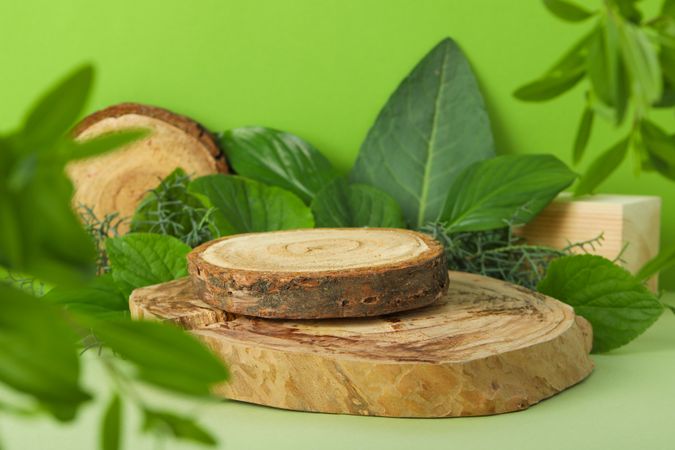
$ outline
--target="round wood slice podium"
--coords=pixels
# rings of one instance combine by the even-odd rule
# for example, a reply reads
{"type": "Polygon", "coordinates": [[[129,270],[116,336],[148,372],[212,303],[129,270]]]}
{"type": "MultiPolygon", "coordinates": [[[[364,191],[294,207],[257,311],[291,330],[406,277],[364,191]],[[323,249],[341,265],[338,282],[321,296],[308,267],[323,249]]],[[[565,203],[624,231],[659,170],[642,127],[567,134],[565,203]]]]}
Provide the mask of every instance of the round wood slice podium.
{"type": "Polygon", "coordinates": [[[350,319],[298,320],[261,319],[227,313],[202,301],[188,278],[138,289],[129,298],[133,318],[171,321],[189,330],[211,348],[228,364],[232,374],[230,382],[215,388],[218,394],[230,399],[288,409],[304,411],[396,417],[441,417],[488,415],[524,409],[581,381],[591,373],[593,364],[589,357],[592,340],[591,326],[585,320],[575,315],[571,307],[543,295],[502,281],[471,274],[451,272],[448,292],[430,306],[378,317],[350,319]]]}

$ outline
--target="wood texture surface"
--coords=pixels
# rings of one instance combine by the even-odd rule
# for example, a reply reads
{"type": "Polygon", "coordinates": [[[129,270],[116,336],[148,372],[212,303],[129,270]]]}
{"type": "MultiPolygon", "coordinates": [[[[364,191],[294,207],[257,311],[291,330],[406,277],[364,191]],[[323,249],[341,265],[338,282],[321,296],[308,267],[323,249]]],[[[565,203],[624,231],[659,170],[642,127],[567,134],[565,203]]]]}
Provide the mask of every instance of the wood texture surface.
{"type": "Polygon", "coordinates": [[[445,254],[440,244],[424,234],[402,229],[355,228],[337,229],[324,228],[235,235],[209,242],[193,250],[188,256],[190,275],[200,297],[209,305],[236,314],[269,318],[303,319],[374,316],[417,308],[431,304],[445,294],[448,284],[445,254]]]}
{"type": "MultiPolygon", "coordinates": [[[[126,103],[112,106],[92,114],[75,127],[74,134],[77,140],[85,141],[109,132],[138,128],[149,129],[152,134],[148,137],[103,155],[70,163],[66,170],[75,187],[74,206],[85,205],[92,208],[97,217],[101,220],[106,214],[118,212],[121,217],[130,217],[143,196],[176,168],[180,167],[191,175],[198,176],[220,172],[227,173],[227,165],[213,137],[199,124],[188,118],[160,108],[132,103],[126,103]]],[[[123,232],[127,229],[124,225],[119,231],[123,232]]]]}
{"type": "MultiPolygon", "coordinates": [[[[600,246],[593,248],[586,246],[586,250],[613,260],[621,254],[620,263],[628,270],[635,273],[648,261],[657,255],[659,250],[660,222],[660,211],[661,201],[659,197],[645,196],[595,195],[587,198],[573,199],[568,196],[562,196],[547,207],[531,222],[519,230],[529,243],[562,248],[570,243],[581,242],[596,238],[601,234],[605,237],[600,246]]],[[[657,291],[657,276],[647,283],[652,290],[657,291]]]]}
{"type": "Polygon", "coordinates": [[[187,328],[208,345],[229,365],[232,375],[231,382],[216,388],[217,393],[227,398],[288,409],[332,413],[402,417],[438,417],[488,415],[524,409],[581,381],[592,372],[593,365],[588,355],[592,341],[590,324],[575,315],[572,308],[546,296],[497,280],[470,274],[452,272],[450,288],[445,296],[433,305],[412,311],[374,318],[298,321],[258,319],[241,316],[223,316],[198,299],[189,279],[184,279],[135,290],[129,301],[133,318],[168,320],[187,328]]]}

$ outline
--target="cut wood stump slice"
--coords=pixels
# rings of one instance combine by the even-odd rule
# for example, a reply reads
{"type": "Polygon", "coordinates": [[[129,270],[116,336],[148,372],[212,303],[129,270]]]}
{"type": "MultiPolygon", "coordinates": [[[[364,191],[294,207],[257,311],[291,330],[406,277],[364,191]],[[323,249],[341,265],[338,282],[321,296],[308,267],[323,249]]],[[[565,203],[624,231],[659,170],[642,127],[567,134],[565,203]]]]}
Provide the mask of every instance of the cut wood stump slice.
{"type": "Polygon", "coordinates": [[[135,290],[129,299],[133,318],[171,321],[189,329],[227,363],[232,375],[229,382],[215,388],[217,394],[235,400],[300,411],[397,417],[442,417],[487,415],[522,410],[579,382],[591,373],[593,364],[589,357],[592,341],[591,327],[585,320],[575,315],[571,307],[541,294],[498,280],[471,274],[452,272],[450,288],[440,301],[428,307],[377,318],[319,320],[269,320],[233,315],[226,316],[201,301],[188,278],[135,290]]]}
{"type": "MultiPolygon", "coordinates": [[[[119,213],[120,217],[131,217],[137,205],[149,190],[156,187],[162,179],[179,167],[190,175],[199,176],[227,171],[225,160],[212,135],[196,122],[188,118],[157,107],[131,103],[122,103],[96,112],[82,120],[73,131],[76,140],[85,141],[106,133],[140,128],[149,129],[151,133],[148,137],[106,154],[69,163],[66,170],[75,187],[73,203],[76,208],[82,205],[89,207],[100,220],[107,214],[119,213]]],[[[127,231],[127,227],[119,231],[127,231]]]]}
{"type": "Polygon", "coordinates": [[[448,285],[447,267],[443,247],[438,242],[423,234],[407,230],[379,228],[313,229],[243,234],[223,238],[199,246],[188,255],[190,275],[201,299],[207,304],[231,313],[268,318],[305,319],[374,316],[418,308],[431,304],[444,294],[448,285]]]}

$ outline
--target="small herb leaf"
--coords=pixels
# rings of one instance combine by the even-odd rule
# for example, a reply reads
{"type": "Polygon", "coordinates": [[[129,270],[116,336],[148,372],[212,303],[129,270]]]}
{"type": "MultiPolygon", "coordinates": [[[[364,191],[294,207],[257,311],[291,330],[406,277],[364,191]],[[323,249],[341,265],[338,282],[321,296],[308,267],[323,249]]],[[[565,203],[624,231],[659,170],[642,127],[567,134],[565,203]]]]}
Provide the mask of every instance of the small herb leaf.
{"type": "Polygon", "coordinates": [[[573,3],[562,0],[544,0],[545,5],[549,11],[561,19],[570,22],[578,22],[583,21],[591,17],[593,13],[573,3]]]}
{"type": "Polygon", "coordinates": [[[121,412],[121,402],[118,395],[114,395],[111,400],[104,414],[101,425],[101,433],[100,437],[101,441],[101,450],[119,450],[120,446],[122,413],[121,412]]]}
{"type": "Polygon", "coordinates": [[[546,276],[537,287],[539,291],[573,306],[576,313],[587,319],[592,324],[594,337],[593,352],[606,352],[626,344],[644,332],[662,313],[663,308],[653,294],[649,292],[645,286],[628,272],[605,258],[595,255],[573,255],[559,258],[551,263],[546,276]]]}
{"type": "Polygon", "coordinates": [[[574,163],[577,164],[581,161],[589,140],[593,123],[594,115],[593,110],[587,106],[583,112],[579,125],[573,148],[573,155],[574,163]]]}
{"type": "Polygon", "coordinates": [[[627,137],[620,141],[597,158],[582,177],[574,192],[575,196],[579,196],[593,193],[596,187],[606,180],[609,176],[621,163],[625,159],[631,138],[627,137]]]}
{"type": "Polygon", "coordinates": [[[224,381],[228,378],[228,372],[222,362],[218,359],[194,337],[174,326],[157,322],[120,320],[96,320],[89,317],[82,319],[92,328],[97,338],[106,346],[126,359],[137,367],[139,378],[152,384],[172,391],[199,397],[210,396],[210,389],[213,384],[224,381]]]}
{"type": "Polygon", "coordinates": [[[201,427],[192,419],[166,412],[146,409],[144,412],[145,418],[143,428],[144,431],[153,431],[159,433],[167,433],[175,438],[197,442],[209,446],[215,446],[217,442],[214,437],[201,427]]]}

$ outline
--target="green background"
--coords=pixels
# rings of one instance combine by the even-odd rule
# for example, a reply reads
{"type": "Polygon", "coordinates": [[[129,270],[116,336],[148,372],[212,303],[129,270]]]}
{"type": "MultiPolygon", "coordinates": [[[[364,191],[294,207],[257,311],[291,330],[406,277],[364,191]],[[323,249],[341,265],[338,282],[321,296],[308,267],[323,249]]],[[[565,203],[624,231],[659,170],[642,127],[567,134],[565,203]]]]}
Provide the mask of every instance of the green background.
{"type": "MultiPolygon", "coordinates": [[[[215,131],[255,123],[293,131],[316,145],[344,172],[352,165],[362,140],[383,103],[412,66],[444,36],[454,37],[469,56],[486,98],[500,152],[550,152],[569,162],[570,148],[582,104],[583,87],[549,104],[524,104],[510,96],[515,87],[537,76],[589,26],[563,23],[549,15],[538,0],[180,0],[115,0],[106,2],[87,0],[0,0],[0,130],[14,128],[33,96],[78,63],[92,60],[100,71],[90,111],[125,100],[159,105],[193,117],[215,131]]],[[[611,354],[594,357],[598,368],[588,381],[525,412],[478,419],[438,420],[402,420],[296,413],[234,403],[197,407],[208,428],[215,431],[227,449],[372,449],[445,448],[470,449],[604,449],[671,448],[675,439],[672,423],[674,357],[671,340],[675,319],[667,313],[656,326],[635,342],[611,354]]],[[[28,421],[0,417],[0,439],[11,449],[94,449],[104,393],[96,403],[86,408],[75,427],[61,428],[46,420],[28,421]]],[[[663,242],[675,243],[675,185],[649,173],[634,177],[631,165],[626,165],[603,186],[603,192],[658,195],[663,197],[663,242]]],[[[590,153],[595,155],[620,136],[602,123],[591,138],[590,153]]],[[[138,418],[127,414],[128,448],[150,448],[153,442],[137,437],[138,418]]],[[[87,384],[103,390],[102,374],[94,364],[87,364],[87,384]]],[[[672,112],[658,118],[665,124],[672,124],[672,112]]],[[[641,2],[654,11],[658,2],[647,0],[641,2]]],[[[675,288],[675,280],[664,280],[664,285],[675,288]]]]}
{"type": "MultiPolygon", "coordinates": [[[[85,0],[0,0],[0,45],[3,49],[0,76],[0,127],[5,130],[15,125],[34,95],[76,64],[92,60],[100,72],[91,111],[124,100],[159,105],[193,117],[215,131],[243,125],[259,124],[293,131],[313,143],[344,171],[350,168],[366,132],[386,99],[417,61],[442,38],[450,35],[460,43],[473,65],[486,98],[499,152],[549,152],[570,163],[570,150],[583,101],[583,86],[552,103],[530,104],[517,101],[511,95],[515,88],[543,72],[590,24],[569,24],[552,17],[538,0],[154,0],[117,0],[108,2],[85,0]]],[[[663,198],[663,243],[675,242],[675,185],[653,174],[634,175],[632,164],[626,164],[602,188],[602,192],[659,195],[663,198]]],[[[621,136],[598,120],[588,152],[595,156],[621,136]]],[[[675,270],[663,275],[663,285],[675,289],[675,270]]],[[[648,11],[656,11],[660,1],[641,1],[648,11]]],[[[672,130],[672,112],[658,118],[672,130]]],[[[599,4],[597,0],[581,2],[593,6],[599,4]]]]}

